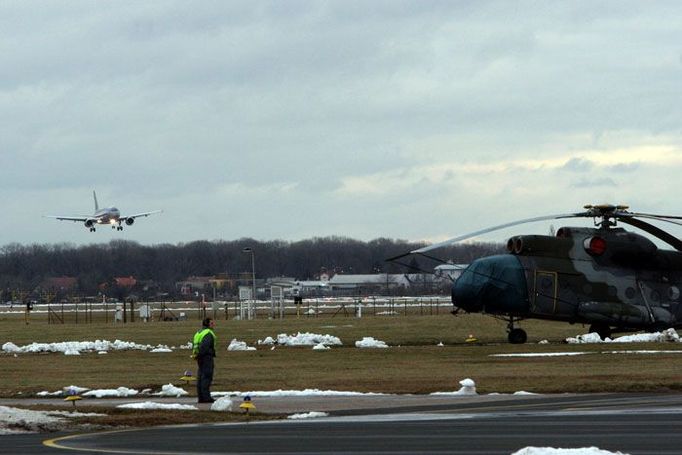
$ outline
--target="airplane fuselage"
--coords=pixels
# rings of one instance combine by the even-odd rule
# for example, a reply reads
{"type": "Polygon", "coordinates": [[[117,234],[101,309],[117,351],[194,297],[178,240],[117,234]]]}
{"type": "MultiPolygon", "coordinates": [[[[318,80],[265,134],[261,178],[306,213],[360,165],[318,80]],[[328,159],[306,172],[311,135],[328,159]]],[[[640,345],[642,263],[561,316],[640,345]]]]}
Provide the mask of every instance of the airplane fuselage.
{"type": "Polygon", "coordinates": [[[108,207],[96,211],[92,217],[96,219],[95,223],[100,224],[115,224],[119,222],[120,216],[120,211],[115,207],[108,207]]]}

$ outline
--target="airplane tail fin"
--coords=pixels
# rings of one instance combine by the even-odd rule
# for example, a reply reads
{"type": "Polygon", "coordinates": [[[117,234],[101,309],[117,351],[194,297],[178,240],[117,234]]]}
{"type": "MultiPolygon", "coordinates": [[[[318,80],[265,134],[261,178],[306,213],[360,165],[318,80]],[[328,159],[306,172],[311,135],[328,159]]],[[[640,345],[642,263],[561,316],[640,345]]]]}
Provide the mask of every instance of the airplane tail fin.
{"type": "Polygon", "coordinates": [[[95,212],[99,210],[98,203],[95,191],[93,189],[93,195],[95,207],[95,212]]]}

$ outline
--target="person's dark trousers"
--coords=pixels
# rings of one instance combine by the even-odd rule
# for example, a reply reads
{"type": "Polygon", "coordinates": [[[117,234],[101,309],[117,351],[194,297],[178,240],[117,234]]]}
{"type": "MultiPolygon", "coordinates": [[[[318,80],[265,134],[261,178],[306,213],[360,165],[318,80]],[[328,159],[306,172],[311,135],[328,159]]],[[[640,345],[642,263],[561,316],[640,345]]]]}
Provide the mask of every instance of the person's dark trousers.
{"type": "Polygon", "coordinates": [[[213,357],[207,356],[198,360],[197,387],[198,402],[208,402],[212,401],[210,393],[210,387],[213,379],[214,365],[213,357]]]}

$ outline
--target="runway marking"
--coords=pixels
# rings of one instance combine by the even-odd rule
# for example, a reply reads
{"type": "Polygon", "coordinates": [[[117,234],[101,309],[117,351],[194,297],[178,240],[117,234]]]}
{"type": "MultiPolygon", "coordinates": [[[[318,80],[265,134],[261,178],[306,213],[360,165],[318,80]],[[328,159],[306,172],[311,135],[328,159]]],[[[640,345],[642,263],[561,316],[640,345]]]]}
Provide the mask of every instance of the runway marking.
{"type": "MultiPolygon", "coordinates": [[[[91,452],[117,454],[142,455],[154,454],[165,455],[190,455],[194,453],[198,455],[206,452],[191,452],[184,451],[180,452],[168,451],[160,451],[156,450],[148,451],[135,450],[115,449],[84,448],[67,446],[59,444],[59,442],[86,436],[92,436],[119,433],[141,431],[148,430],[148,428],[138,428],[134,429],[115,430],[92,433],[81,433],[45,440],[42,443],[44,446],[57,449],[68,450],[82,452],[91,452]]],[[[190,424],[189,426],[193,426],[196,424],[190,424]]],[[[154,427],[156,428],[164,428],[163,427],[154,427]]]]}

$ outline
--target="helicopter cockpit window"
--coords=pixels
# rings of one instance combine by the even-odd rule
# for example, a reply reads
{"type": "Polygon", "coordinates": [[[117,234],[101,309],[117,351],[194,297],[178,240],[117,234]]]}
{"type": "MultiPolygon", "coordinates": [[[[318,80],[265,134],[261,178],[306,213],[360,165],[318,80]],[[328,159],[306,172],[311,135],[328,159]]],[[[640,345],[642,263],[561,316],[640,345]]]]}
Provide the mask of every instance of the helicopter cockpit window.
{"type": "Polygon", "coordinates": [[[488,310],[495,307],[521,310],[528,300],[525,274],[522,266],[517,257],[512,255],[499,255],[479,259],[473,262],[457,280],[457,286],[461,289],[466,289],[469,298],[485,303],[488,310]]]}

